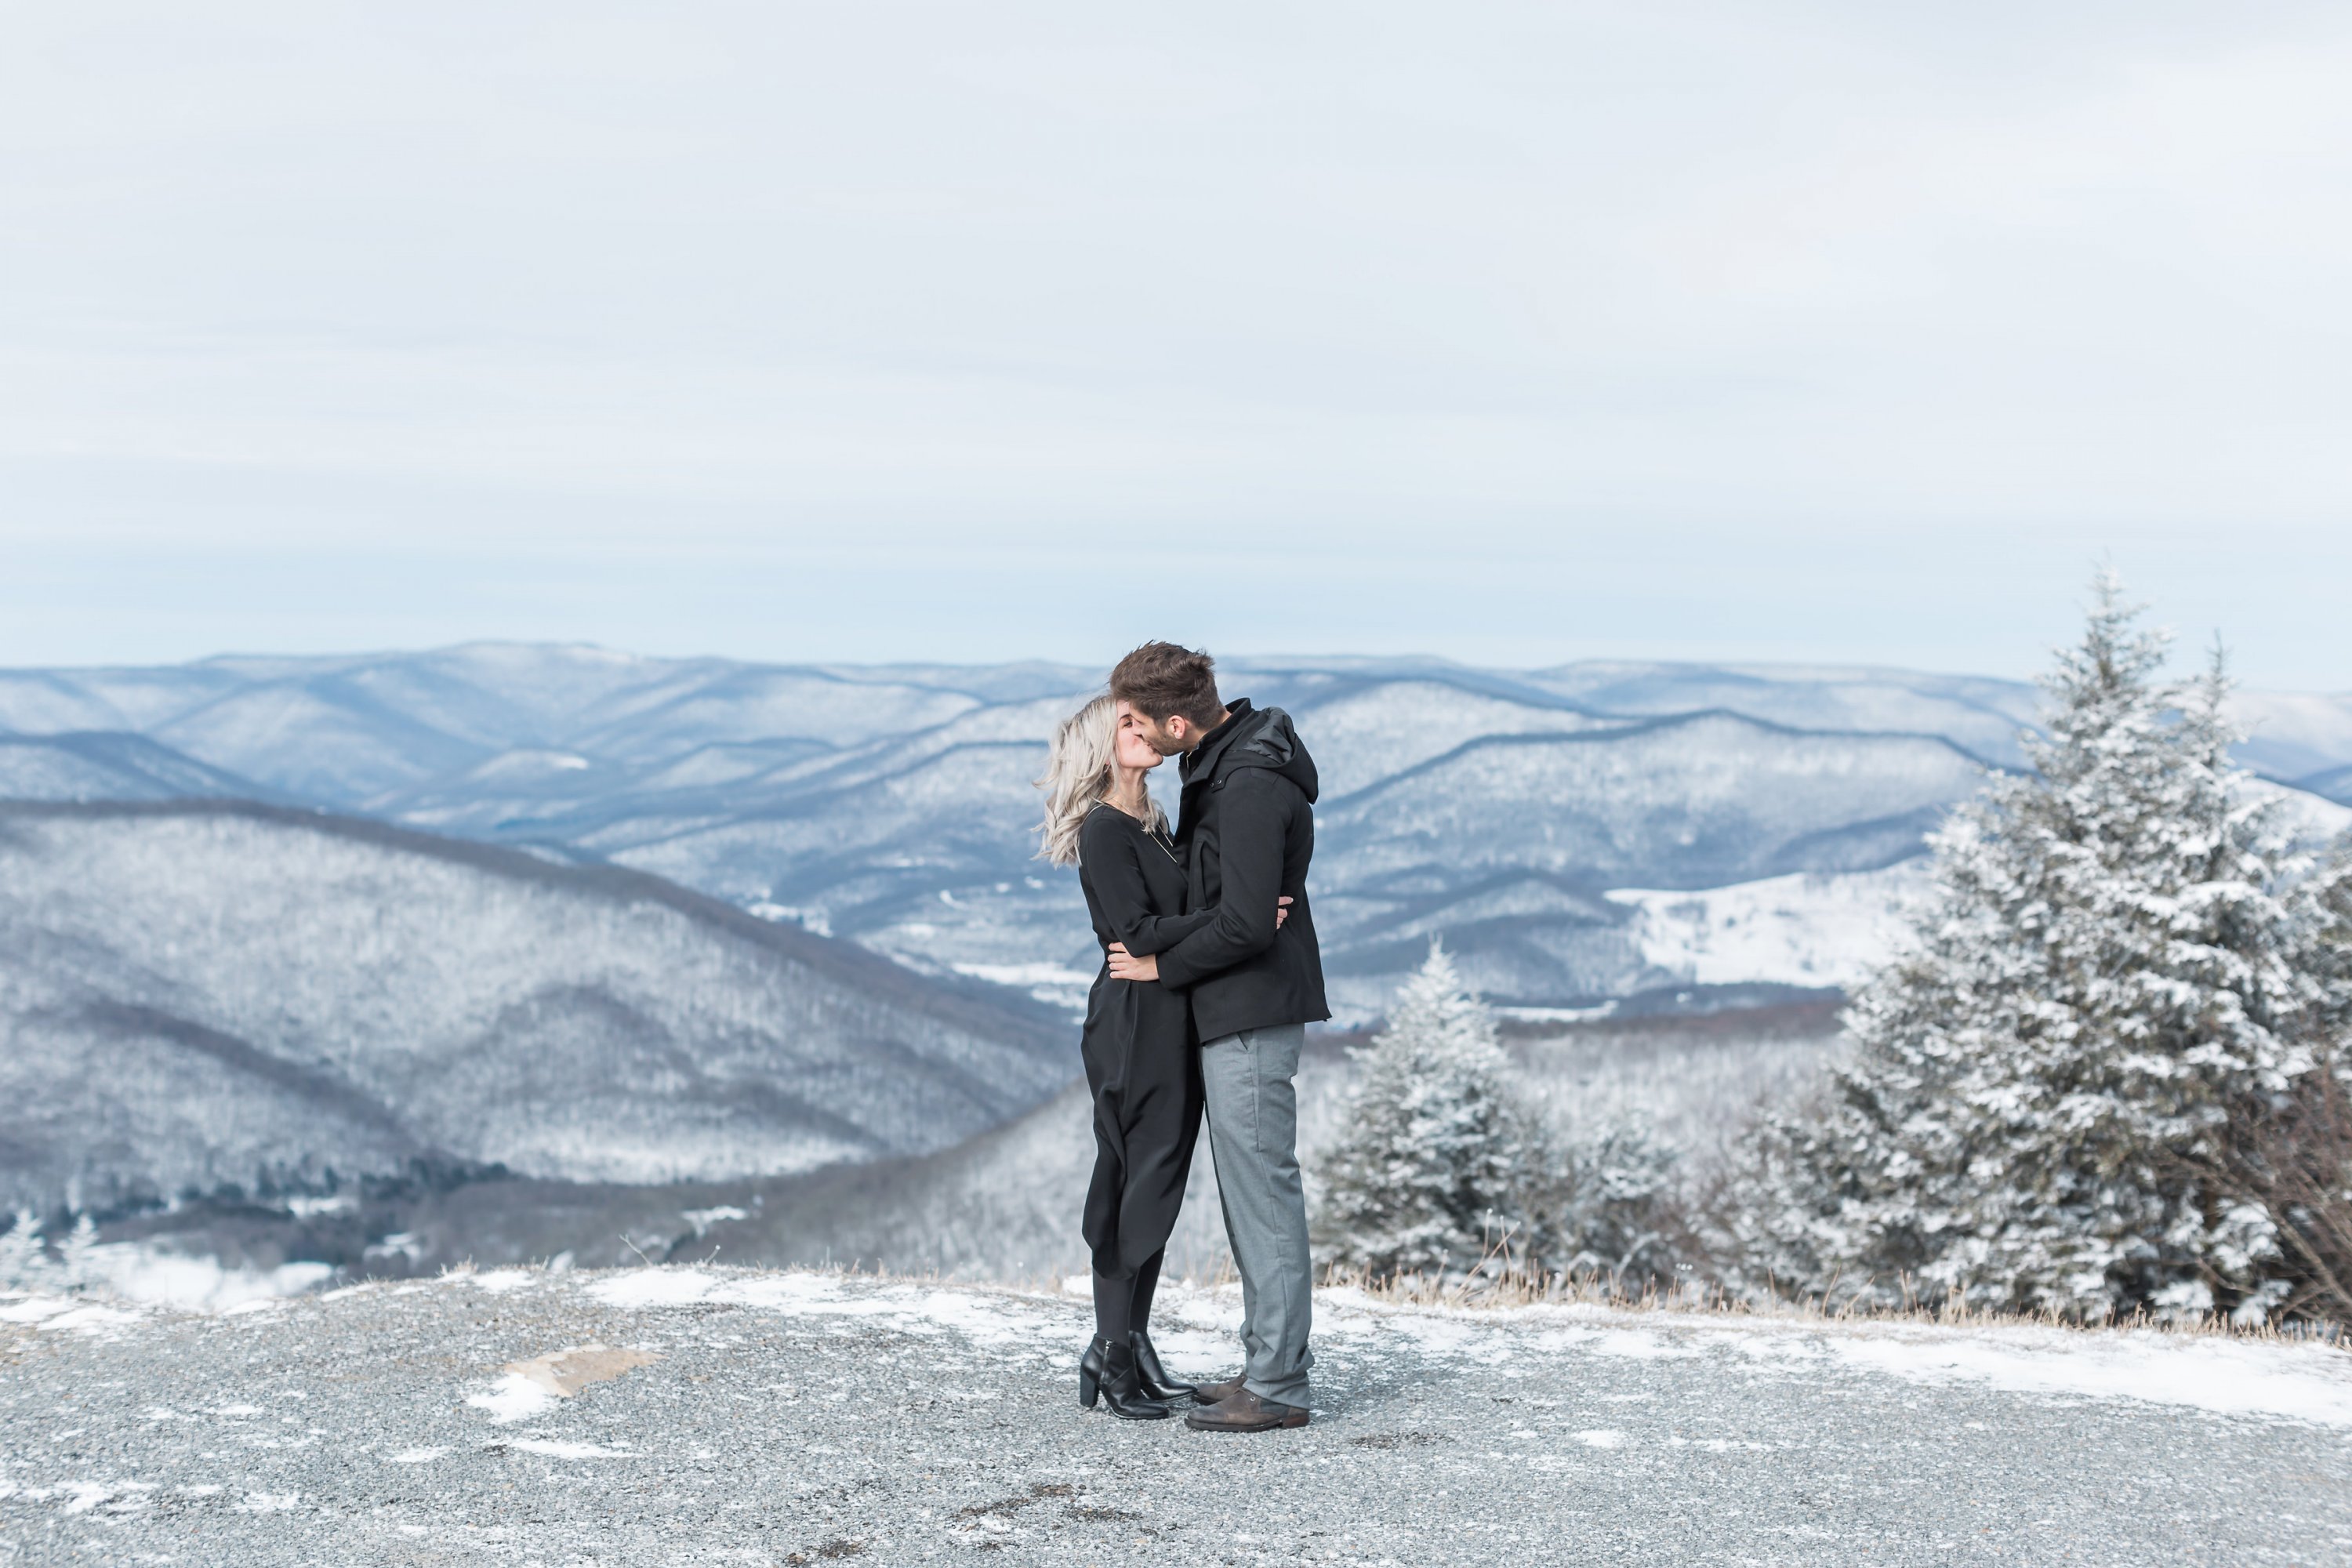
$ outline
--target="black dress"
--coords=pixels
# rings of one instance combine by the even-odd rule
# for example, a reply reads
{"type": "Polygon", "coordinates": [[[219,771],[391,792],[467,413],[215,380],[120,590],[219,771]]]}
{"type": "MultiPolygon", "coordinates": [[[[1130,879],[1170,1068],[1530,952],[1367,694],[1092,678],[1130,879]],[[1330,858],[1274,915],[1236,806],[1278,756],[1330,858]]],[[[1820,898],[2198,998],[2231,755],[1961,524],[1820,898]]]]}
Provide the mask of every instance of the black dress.
{"type": "Polygon", "coordinates": [[[1154,982],[1115,981],[1108,973],[1108,947],[1117,942],[1137,956],[1155,954],[1209,922],[1214,912],[1182,913],[1187,877],[1170,840],[1114,806],[1097,805],[1080,827],[1080,882],[1106,961],[1090,991],[1081,1050],[1093,1099],[1097,1155],[1084,1209],[1083,1230],[1097,1276],[1127,1279],[1164,1248],[1181,1207],[1202,1118],[1203,1100],[1197,1050],[1186,999],[1154,982]]]}

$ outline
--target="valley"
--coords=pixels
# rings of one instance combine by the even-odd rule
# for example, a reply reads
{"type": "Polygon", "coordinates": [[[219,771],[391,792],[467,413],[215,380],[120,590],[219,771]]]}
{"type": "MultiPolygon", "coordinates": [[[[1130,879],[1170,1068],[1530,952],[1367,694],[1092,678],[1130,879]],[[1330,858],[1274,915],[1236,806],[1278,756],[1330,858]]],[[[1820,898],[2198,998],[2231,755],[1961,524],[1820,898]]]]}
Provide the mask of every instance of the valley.
{"type": "MultiPolygon", "coordinates": [[[[862,1262],[972,1279],[1047,1278],[1082,1266],[1069,1215],[1090,1158],[1074,1028],[1096,962],[1075,877],[1031,858],[1044,738],[1097,677],[1072,666],[759,666],[554,646],[482,644],[424,653],[328,658],[229,658],[164,668],[0,670],[0,1205],[106,1216],[99,1259],[127,1285],[172,1258],[255,1279],[306,1260],[348,1276],[565,1257],[584,1265],[710,1255],[766,1264],[862,1262]]],[[[1923,836],[1992,768],[2018,766],[2036,694],[2020,683],[1882,669],[1593,663],[1528,671],[1346,658],[1229,660],[1227,689],[1293,712],[1323,775],[1313,894],[1337,1016],[1301,1076],[1309,1158],[1336,1119],[1352,1070],[1345,1054],[1436,939],[1507,1021],[1522,1084],[1560,1128],[1638,1121],[1677,1148],[1704,1149],[1758,1102],[1802,1091],[1834,1049],[1837,999],[1892,950],[1924,885],[1923,836]]],[[[2274,781],[2314,840],[2351,823],[2352,699],[2245,693],[2243,759],[2274,781]]],[[[1222,1247],[1205,1156],[1174,1248],[1181,1268],[1213,1273],[1222,1247]]]]}

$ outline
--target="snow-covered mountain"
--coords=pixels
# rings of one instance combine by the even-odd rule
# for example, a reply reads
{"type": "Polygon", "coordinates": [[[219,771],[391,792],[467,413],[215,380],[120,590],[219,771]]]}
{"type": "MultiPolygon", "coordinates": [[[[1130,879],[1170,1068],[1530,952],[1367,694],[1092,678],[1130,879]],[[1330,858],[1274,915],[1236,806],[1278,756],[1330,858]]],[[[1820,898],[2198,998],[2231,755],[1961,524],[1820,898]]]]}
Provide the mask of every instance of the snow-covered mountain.
{"type": "MultiPolygon", "coordinates": [[[[721,660],[645,658],[589,647],[484,644],[425,653],[327,658],[223,658],[173,668],[0,671],[0,727],[32,738],[113,730],[156,749],[112,784],[105,768],[0,763],[0,795],[58,799],[238,793],[223,773],[288,797],[468,838],[525,844],[654,872],[763,916],[845,938],[927,973],[1003,982],[1067,1002],[1094,966],[1075,879],[1029,859],[1044,737],[1100,674],[1061,665],[766,667],[721,660]],[[167,757],[191,780],[185,791],[158,791],[167,757]]],[[[1326,781],[1314,891],[1339,1004],[1351,1018],[1370,1017],[1434,934],[1454,946],[1472,982],[1506,1005],[1561,1007],[1691,987],[1852,973],[1852,900],[1761,895],[1717,901],[1769,938],[1695,946],[1666,935],[1654,895],[1871,874],[1916,856],[1922,832],[1990,766],[2014,765],[2036,692],[2022,683],[1883,669],[1596,662],[1531,671],[1477,669],[1435,659],[1229,659],[1227,689],[1294,712],[1326,781]]],[[[2280,782],[2352,799],[2352,698],[2246,693],[2247,761],[2280,782]]]]}
{"type": "Polygon", "coordinates": [[[635,871],[555,864],[520,851],[437,838],[373,823],[248,804],[0,806],[0,1201],[93,1206],[235,1184],[399,1173],[416,1161],[584,1181],[654,1182],[799,1172],[833,1163],[937,1151],[1020,1113],[1069,1081],[1076,1057],[1064,1020],[1001,990],[918,976],[850,944],[765,921],[635,871]]]}
{"type": "Polygon", "coordinates": [[[0,800],[86,801],[209,798],[272,799],[276,791],[202,763],[140,735],[122,731],[66,732],[49,735],[0,735],[0,800]]]}

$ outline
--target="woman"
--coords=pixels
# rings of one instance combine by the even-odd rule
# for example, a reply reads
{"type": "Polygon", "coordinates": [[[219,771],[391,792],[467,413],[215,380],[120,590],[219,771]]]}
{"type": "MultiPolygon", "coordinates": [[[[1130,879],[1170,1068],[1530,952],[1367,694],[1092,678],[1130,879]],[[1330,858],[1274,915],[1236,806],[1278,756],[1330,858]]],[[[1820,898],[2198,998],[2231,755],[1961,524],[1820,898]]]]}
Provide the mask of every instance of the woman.
{"type": "MultiPolygon", "coordinates": [[[[1181,1207],[1201,1121],[1203,1093],[1187,1001],[1156,984],[1112,980],[1106,962],[1090,992],[1081,1048],[1094,1106],[1097,1159],[1083,1214],[1083,1236],[1091,1250],[1097,1331],[1080,1364],[1080,1405],[1092,1409],[1099,1394],[1113,1414],[1129,1419],[1165,1418],[1171,1395],[1194,1392],[1168,1376],[1148,1337],[1148,1318],[1167,1242],[1181,1207]]],[[[1148,727],[1128,706],[1105,696],[1095,699],[1058,727],[1040,788],[1048,794],[1040,857],[1060,867],[1076,862],[1097,942],[1106,950],[1116,942],[1138,956],[1160,952],[1213,919],[1215,910],[1183,912],[1187,879],[1161,810],[1150,797],[1144,778],[1163,760],[1148,740],[1148,727]]]]}

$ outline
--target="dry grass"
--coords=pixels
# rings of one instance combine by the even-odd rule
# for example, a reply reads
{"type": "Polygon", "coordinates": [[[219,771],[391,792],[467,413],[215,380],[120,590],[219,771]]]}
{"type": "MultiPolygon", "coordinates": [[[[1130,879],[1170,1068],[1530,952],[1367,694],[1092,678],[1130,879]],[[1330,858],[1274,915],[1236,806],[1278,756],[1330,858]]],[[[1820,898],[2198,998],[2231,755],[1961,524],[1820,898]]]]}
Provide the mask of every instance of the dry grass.
{"type": "Polygon", "coordinates": [[[1708,1281],[1664,1288],[1653,1279],[1633,1287],[1603,1274],[1573,1275],[1498,1264],[1465,1275],[1370,1277],[1357,1271],[1328,1269],[1322,1278],[1324,1287],[1354,1289],[1373,1301],[1402,1308],[1435,1308],[1452,1310],[1507,1310],[1546,1305],[1579,1305],[1627,1312],[1711,1316],[1775,1321],[1832,1323],[1897,1323],[1971,1328],[2032,1326],[2086,1332],[2126,1331],[2270,1342],[2322,1342],[2352,1348],[2341,1325],[2332,1322],[2237,1324],[2220,1314],[2160,1318],[2140,1312],[2096,1322],[2046,1310],[2016,1312],[1971,1304],[1958,1291],[1939,1300],[1921,1300],[1906,1291],[1906,1306],[1864,1306],[1850,1299],[1834,1306],[1816,1299],[1736,1294],[1708,1281]]]}
{"type": "MultiPolygon", "coordinates": [[[[2335,1320],[2237,1324],[2221,1314],[2158,1317],[2142,1311],[2095,1322],[2047,1310],[2015,1311],[1971,1304],[1957,1292],[1932,1301],[1904,1289],[1902,1307],[1865,1305],[1850,1297],[1837,1303],[1774,1293],[1759,1297],[1733,1292],[1710,1280],[1662,1286],[1653,1278],[1636,1284],[1604,1273],[1572,1273],[1532,1268],[1497,1249],[1468,1274],[1372,1276],[1365,1271],[1327,1267],[1318,1277],[1318,1289],[1349,1289],[1381,1306],[1402,1310],[1507,1311],[1542,1306],[1578,1306],[1614,1311],[1802,1324],[1900,1324],[1964,1328],[2037,1327],[2083,1333],[2133,1331],[2269,1342],[2323,1343],[2352,1352],[2352,1327],[2335,1320]]],[[[903,1270],[860,1263],[787,1266],[716,1265],[706,1261],[661,1267],[733,1268],[747,1273],[789,1272],[1019,1296],[1067,1298],[1058,1273],[992,1281],[950,1278],[936,1268],[903,1270]]],[[[1169,1273],[1165,1283],[1213,1292],[1240,1284],[1230,1255],[1219,1255],[1213,1269],[1199,1277],[1169,1273]]],[[[444,1279],[473,1271],[468,1263],[443,1269],[444,1279]]]]}
{"type": "MultiPolygon", "coordinates": [[[[2337,1322],[2240,1325],[2219,1314],[2161,1318],[2139,1312],[2102,1321],[2088,1321],[2051,1311],[2001,1310],[1969,1303],[1958,1295],[1891,1308],[1779,1296],[1750,1298],[1706,1281],[1662,1288],[1653,1279],[1634,1288],[1605,1274],[1548,1273],[1497,1259],[1466,1276],[1407,1274],[1378,1279],[1355,1270],[1326,1268],[1318,1288],[1353,1290],[1375,1304],[1402,1310],[1507,1311],[1543,1306],[1580,1306],[1612,1311],[1797,1324],[1885,1324],[1971,1328],[2037,1327],[2085,1334],[2126,1331],[2271,1342],[2323,1343],[2352,1351],[2352,1336],[2337,1322]]],[[[1066,1298],[1059,1276],[985,1282],[949,1278],[933,1269],[905,1271],[851,1264],[772,1268],[738,1265],[747,1273],[791,1272],[1021,1296],[1066,1298]]],[[[1213,1292],[1240,1284],[1229,1257],[1203,1279],[1169,1277],[1168,1283],[1213,1292]]]]}

